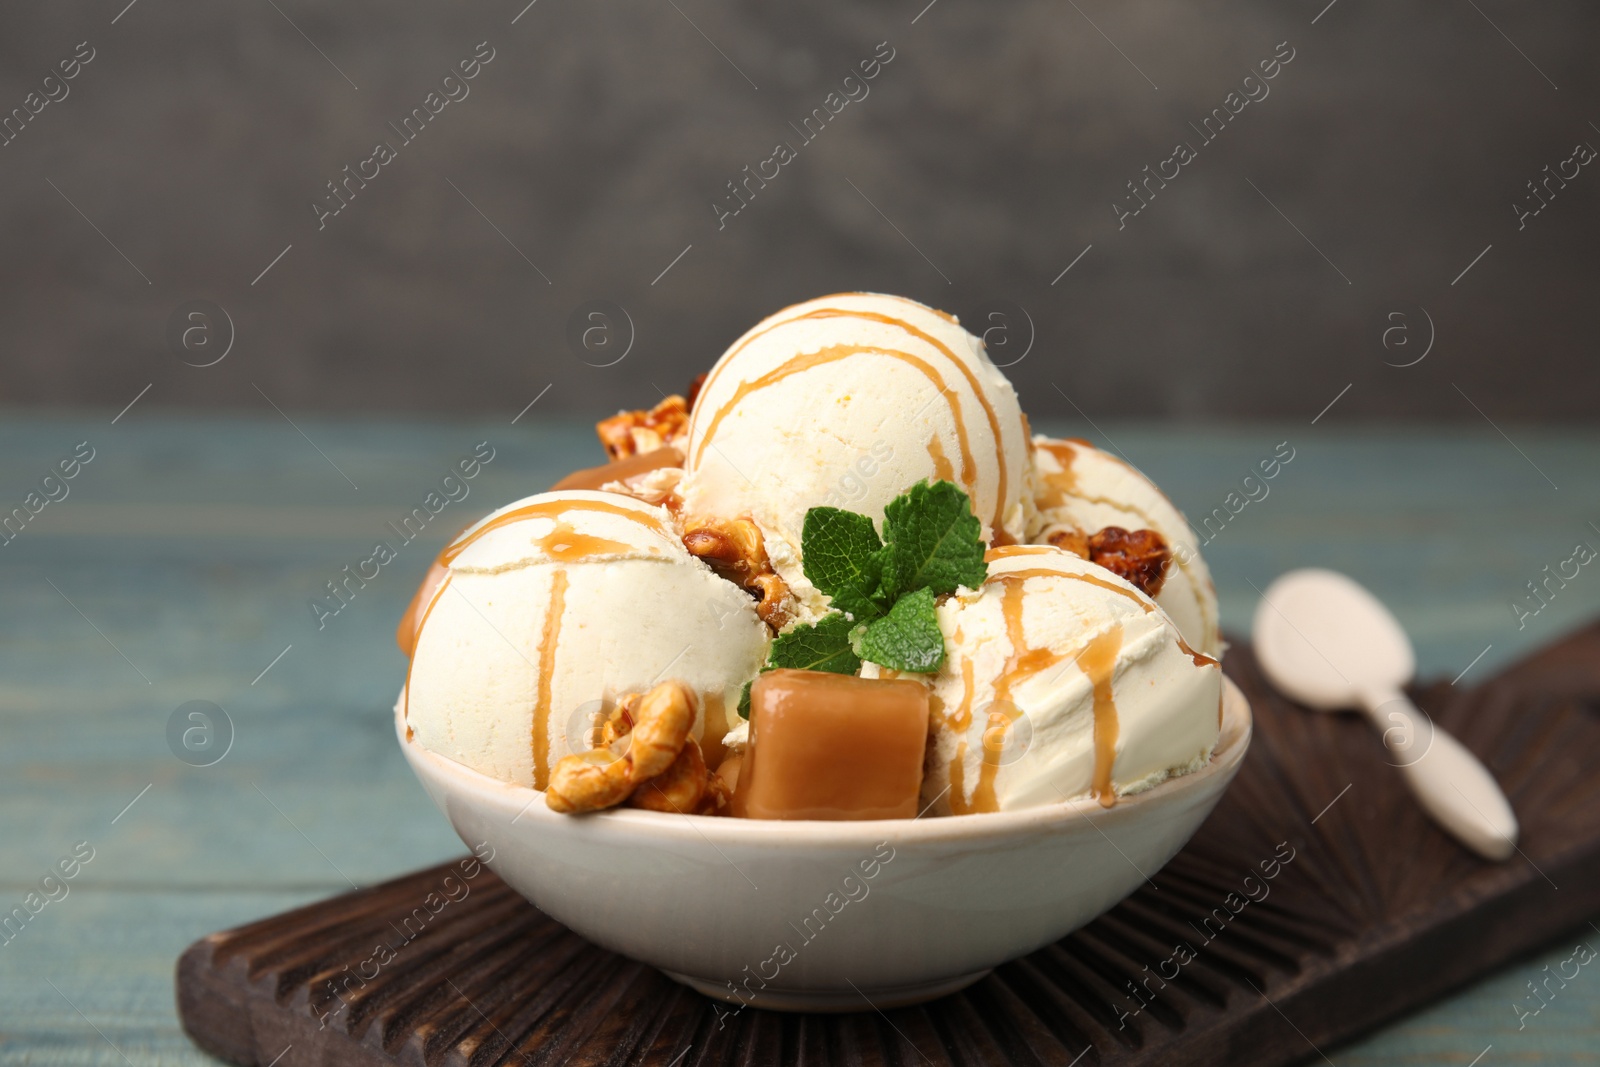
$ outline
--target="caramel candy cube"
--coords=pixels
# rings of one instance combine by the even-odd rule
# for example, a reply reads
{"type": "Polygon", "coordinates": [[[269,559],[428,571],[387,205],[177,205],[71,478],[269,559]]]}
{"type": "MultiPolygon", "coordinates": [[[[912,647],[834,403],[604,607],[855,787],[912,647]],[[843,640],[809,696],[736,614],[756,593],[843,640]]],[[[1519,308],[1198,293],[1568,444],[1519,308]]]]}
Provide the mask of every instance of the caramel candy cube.
{"type": "Polygon", "coordinates": [[[808,670],[780,669],[761,674],[752,685],[749,744],[738,775],[733,814],[756,819],[858,820],[915,817],[918,813],[929,721],[928,689],[920,681],[870,679],[808,670]]]}

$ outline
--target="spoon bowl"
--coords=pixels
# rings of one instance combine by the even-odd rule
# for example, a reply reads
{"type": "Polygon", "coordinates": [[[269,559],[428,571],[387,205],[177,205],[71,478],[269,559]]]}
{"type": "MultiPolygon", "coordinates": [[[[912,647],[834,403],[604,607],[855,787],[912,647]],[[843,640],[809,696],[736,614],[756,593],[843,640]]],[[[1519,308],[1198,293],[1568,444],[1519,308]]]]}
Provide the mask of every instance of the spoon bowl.
{"type": "Polygon", "coordinates": [[[1252,638],[1263,670],[1275,687],[1300,703],[1321,711],[1350,710],[1360,708],[1362,691],[1395,690],[1411,681],[1416,666],[1412,645],[1396,619],[1369,591],[1343,574],[1330,570],[1308,568],[1287,573],[1272,584],[1256,609],[1252,638]]]}
{"type": "Polygon", "coordinates": [[[1306,707],[1322,711],[1360,708],[1381,732],[1393,766],[1398,768],[1428,814],[1457,839],[1484,857],[1503,861],[1515,851],[1518,824],[1506,798],[1485,766],[1467,749],[1418,710],[1401,688],[1412,679],[1416,665],[1412,645],[1396,619],[1374,595],[1346,575],[1326,569],[1301,569],[1281,576],[1267,588],[1253,618],[1253,643],[1264,674],[1277,689],[1306,707]]]}

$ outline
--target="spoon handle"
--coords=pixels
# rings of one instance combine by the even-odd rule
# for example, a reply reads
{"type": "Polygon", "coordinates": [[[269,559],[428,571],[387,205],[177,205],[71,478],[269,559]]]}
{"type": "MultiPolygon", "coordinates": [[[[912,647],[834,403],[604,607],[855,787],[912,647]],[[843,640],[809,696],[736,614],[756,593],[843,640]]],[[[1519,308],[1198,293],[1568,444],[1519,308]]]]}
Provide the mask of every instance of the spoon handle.
{"type": "Polygon", "coordinates": [[[1514,852],[1519,825],[1502,790],[1484,765],[1443,728],[1437,726],[1399,690],[1388,690],[1363,695],[1363,702],[1373,723],[1380,729],[1393,760],[1424,809],[1443,828],[1480,855],[1493,860],[1506,860],[1514,852]]]}

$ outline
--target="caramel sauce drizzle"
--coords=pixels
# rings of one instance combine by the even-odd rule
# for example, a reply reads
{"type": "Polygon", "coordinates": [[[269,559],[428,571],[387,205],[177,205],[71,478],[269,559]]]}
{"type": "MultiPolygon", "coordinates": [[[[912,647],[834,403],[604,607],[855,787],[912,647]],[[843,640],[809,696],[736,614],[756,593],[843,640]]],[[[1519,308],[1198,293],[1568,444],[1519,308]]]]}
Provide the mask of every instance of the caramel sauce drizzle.
{"type": "Polygon", "coordinates": [[[471,545],[490,532],[529,519],[544,517],[559,519],[566,514],[575,511],[597,512],[621,516],[640,524],[665,537],[671,536],[659,518],[638,508],[596,500],[555,499],[537,502],[504,513],[486,522],[449,544],[441,552],[437,560],[446,566],[456,559],[471,545]]]}
{"type": "Polygon", "coordinates": [[[944,451],[936,430],[930,437],[927,448],[935,467],[935,476],[937,480],[956,481],[954,471],[949,459],[944,451]]]}
{"type": "Polygon", "coordinates": [[[701,702],[703,709],[703,725],[700,743],[707,767],[716,767],[722,763],[726,753],[722,740],[729,729],[725,699],[721,692],[701,693],[701,702]]]}
{"type": "MultiPolygon", "coordinates": [[[[1065,657],[1045,647],[1036,648],[1028,646],[1023,626],[1023,580],[1004,580],[1011,576],[1001,575],[994,578],[1003,582],[1002,609],[1011,650],[1000,676],[994,684],[994,697],[982,741],[982,761],[970,804],[953,783],[963,774],[958,768],[967,751],[964,741],[956,765],[952,767],[952,810],[959,814],[998,811],[995,785],[1007,732],[1012,724],[1023,715],[1011,699],[1014,685],[1062,661],[1065,657]]],[[[966,698],[963,707],[963,731],[970,727],[971,663],[969,659],[963,663],[966,698]]]]}
{"type": "MultiPolygon", "coordinates": [[[[1023,715],[1009,699],[1013,684],[1065,659],[1073,658],[1090,681],[1093,697],[1094,768],[1091,781],[1091,793],[1103,807],[1113,807],[1117,800],[1112,777],[1120,726],[1112,686],[1123,634],[1121,624],[1092,638],[1075,657],[1027,647],[1021,639],[1022,581],[1006,582],[1003,604],[1013,651],[995,688],[996,697],[983,738],[983,759],[971,802],[966,801],[964,790],[964,761],[968,744],[963,740],[950,767],[952,811],[956,814],[985,813],[999,810],[995,787],[1007,731],[1023,715]]],[[[970,726],[971,662],[963,663],[966,688],[960,726],[963,732],[970,726]]],[[[996,579],[1020,576],[1020,571],[996,579]]],[[[946,720],[955,729],[954,716],[946,720]]]]}
{"type": "MultiPolygon", "coordinates": [[[[1199,652],[1190,647],[1180,634],[1175,634],[1177,642],[1181,650],[1190,657],[1197,667],[1214,666],[1220,668],[1220,660],[1199,652]]],[[[1219,705],[1219,726],[1220,724],[1220,703],[1219,705]]]]}
{"type": "Polygon", "coordinates": [[[1167,494],[1141,471],[1123,458],[1113,453],[1101,449],[1089,440],[1079,437],[1067,437],[1058,442],[1052,442],[1039,446],[1048,448],[1065,466],[1067,462],[1059,449],[1062,444],[1075,445],[1083,449],[1098,452],[1105,458],[1122,466],[1131,473],[1143,480],[1167,503],[1176,511],[1180,510],[1167,494]]]}
{"type": "MultiPolygon", "coordinates": [[[[558,641],[568,579],[566,569],[558,569],[553,574],[551,598],[541,636],[536,705],[533,710],[532,736],[534,787],[543,791],[548,779],[549,738],[548,726],[555,648],[558,641]]],[[[438,604],[453,575],[447,575],[423,614],[415,632],[418,643],[434,607],[438,604]]],[[[408,722],[413,658],[407,669],[402,720],[408,722]]],[[[408,723],[407,730],[408,741],[414,735],[408,723]]]]}
{"type": "MultiPolygon", "coordinates": [[[[1146,614],[1156,611],[1156,603],[1147,600],[1134,591],[1095,576],[1040,568],[1009,571],[989,576],[984,584],[1012,577],[1060,578],[1085,582],[1113,592],[1139,605],[1146,614]]],[[[1010,546],[986,552],[986,562],[1012,555],[1046,554],[1061,551],[1047,546],[1010,546]]],[[[1173,634],[1180,649],[1192,659],[1196,666],[1220,666],[1219,660],[1193,650],[1173,626],[1173,634]]]]}
{"type": "Polygon", "coordinates": [[[872,294],[858,292],[854,293],[841,293],[819,299],[831,299],[836,296],[886,296],[903,304],[927,311],[944,320],[954,325],[960,325],[957,317],[938,309],[936,309],[905,297],[889,294],[872,294]]]}
{"type": "Polygon", "coordinates": [[[994,684],[996,704],[1013,706],[1012,691],[1014,685],[1061,661],[1065,657],[1044,647],[1034,648],[1027,645],[1023,625],[1024,583],[1021,579],[1011,580],[1012,575],[1000,575],[999,580],[1003,583],[1002,606],[1011,652],[1000,677],[994,684]]]}
{"type": "MultiPolygon", "coordinates": [[[[763,328],[754,329],[737,340],[727,353],[718,361],[719,365],[705,375],[696,394],[696,399],[703,395],[719,376],[728,357],[744,349],[754,341],[780,327],[802,319],[826,317],[879,317],[876,313],[851,311],[843,308],[823,307],[792,317],[782,319],[763,328]]],[[[896,296],[891,299],[930,311],[954,325],[959,325],[959,320],[947,313],[921,305],[906,298],[896,296]]],[[[818,298],[814,302],[854,297],[881,295],[858,292],[841,292],[818,298]]],[[[699,406],[691,406],[690,416],[692,424],[699,413],[699,406]]]]}
{"type": "Polygon", "coordinates": [[[1053,546],[1045,545],[1019,545],[1014,544],[996,546],[986,550],[984,558],[985,563],[989,563],[1014,556],[1039,555],[1056,555],[1061,551],[1053,546]]]}
{"type": "MultiPolygon", "coordinates": [[[[1157,609],[1154,603],[1143,598],[1135,591],[1090,574],[1083,574],[1043,568],[1033,568],[1009,571],[991,575],[985,580],[985,584],[1013,578],[1057,578],[1084,582],[1112,592],[1135,603],[1147,614],[1157,609]]],[[[1061,551],[1043,546],[1011,546],[997,551],[1007,554],[1044,554],[1027,552],[1027,548],[1043,548],[1052,553],[1061,551]]]]}
{"type": "Polygon", "coordinates": [[[975,808],[968,804],[965,799],[964,762],[968,746],[967,742],[963,739],[958,744],[957,750],[949,765],[949,800],[952,814],[961,815],[974,813],[975,808]]]}
{"type": "Polygon", "coordinates": [[[543,517],[557,517],[556,528],[534,544],[558,562],[569,562],[593,555],[636,551],[635,546],[577,532],[559,517],[573,510],[599,511],[617,514],[642,523],[657,532],[667,535],[665,527],[652,516],[627,508],[600,502],[584,501],[543,502],[510,512],[464,537],[460,535],[442,550],[420,584],[397,627],[396,636],[399,649],[409,658],[413,655],[421,627],[418,617],[428,606],[423,597],[431,598],[448,574],[448,564],[461,555],[468,546],[490,531],[524,519],[543,517]]]}
{"type": "Polygon", "coordinates": [[[982,756],[979,776],[970,810],[974,812],[991,813],[999,810],[995,786],[1007,734],[1012,724],[1021,718],[1023,713],[1012,704],[993,708],[989,714],[988,722],[981,738],[982,756]]]}
{"type": "MultiPolygon", "coordinates": [[[[421,635],[434,607],[442,598],[443,593],[450,582],[452,575],[447,573],[439,585],[423,612],[420,620],[416,625],[412,641],[412,651],[420,642],[421,635]]],[[[408,663],[405,682],[402,718],[408,723],[408,741],[412,737],[412,732],[409,726],[409,700],[411,693],[411,676],[415,661],[414,656],[408,663]]]]}
{"type": "Polygon", "coordinates": [[[1073,469],[1076,449],[1073,445],[1062,441],[1046,441],[1038,443],[1036,447],[1048,453],[1054,458],[1061,469],[1053,473],[1043,475],[1042,479],[1047,490],[1040,502],[1045,509],[1061,506],[1076,487],[1076,475],[1073,469]]]}
{"type": "Polygon", "coordinates": [[[1119,723],[1112,685],[1118,655],[1122,641],[1122,628],[1120,624],[1091,639],[1077,660],[1091,682],[1093,690],[1093,734],[1095,757],[1091,791],[1103,808],[1111,808],[1117,801],[1112,775],[1119,729],[1119,723]]]}
{"type": "Polygon", "coordinates": [[[563,568],[553,571],[550,602],[544,619],[539,649],[537,695],[533,710],[532,733],[532,745],[534,788],[542,791],[547,787],[549,770],[549,715],[552,699],[552,683],[554,672],[554,657],[560,633],[560,626],[568,583],[568,572],[563,568]]]}
{"type": "Polygon", "coordinates": [[[557,562],[570,562],[582,560],[597,555],[635,552],[635,546],[579,532],[566,522],[560,520],[548,534],[533,543],[557,562]]]}
{"type": "MultiPolygon", "coordinates": [[[[931,364],[919,357],[903,352],[870,346],[848,345],[835,345],[793,357],[772,370],[750,381],[741,382],[730,399],[716,410],[695,452],[694,461],[698,463],[721,422],[743,399],[755,392],[773,385],[795,374],[861,354],[876,354],[898,359],[912,366],[933,384],[956,415],[956,425],[962,458],[961,482],[970,490],[976,478],[975,464],[966,427],[960,416],[960,399],[931,364]]],[[[1004,473],[1003,466],[1001,474],[1003,488],[1004,473]]]]}
{"type": "Polygon", "coordinates": [[[449,573],[448,568],[436,561],[431,565],[413,596],[396,629],[397,646],[407,658],[413,656],[420,627],[419,618],[431,603],[442,582],[446,580],[449,573]]]}
{"type": "MultiPolygon", "coordinates": [[[[508,511],[451,542],[440,552],[435,565],[446,568],[471,545],[489,532],[528,519],[544,517],[557,519],[555,529],[533,543],[557,562],[569,562],[597,554],[636,550],[634,546],[577,532],[561,518],[572,511],[600,512],[625,517],[665,536],[670,536],[661,521],[655,516],[632,507],[602,501],[569,499],[542,501],[508,511]]],[[[543,790],[547,784],[549,751],[549,716],[554,655],[568,582],[567,571],[558,568],[553,575],[551,599],[541,638],[536,704],[533,710],[532,744],[535,788],[543,790]]],[[[402,639],[401,649],[413,657],[407,668],[403,720],[409,720],[409,702],[414,653],[434,606],[439,602],[452,577],[447,572],[416,625],[408,646],[402,639]]],[[[403,618],[401,635],[406,630],[403,618]]]]}
{"type": "MultiPolygon", "coordinates": [[[[1040,445],[1048,450],[1066,467],[1070,461],[1063,453],[1062,444],[1066,443],[1088,449],[1100,451],[1091,441],[1080,437],[1069,437],[1060,442],[1045,443],[1040,445]]],[[[1146,480],[1153,490],[1176,511],[1177,507],[1165,493],[1131,464],[1120,457],[1110,453],[1101,453],[1108,458],[1118,463],[1137,476],[1146,480]]],[[[1180,634],[1179,641],[1180,647],[1192,657],[1197,666],[1220,663],[1212,657],[1197,652],[1185,643],[1180,634]]],[[[1056,506],[1060,501],[1054,498],[1044,506],[1049,507],[1056,506]]],[[[1056,476],[1046,476],[1046,480],[1055,484],[1053,480],[1056,476]]],[[[1172,566],[1181,566],[1174,557],[1172,566]]],[[[1067,485],[1062,490],[1070,490],[1071,486],[1067,485]]]]}
{"type": "MultiPolygon", "coordinates": [[[[964,782],[964,761],[968,746],[964,738],[971,721],[971,708],[975,686],[973,661],[969,658],[962,661],[963,699],[956,714],[943,716],[944,723],[954,736],[963,738],[948,768],[950,783],[949,793],[951,809],[954,814],[968,814],[976,810],[966,802],[964,782]]],[[[956,639],[956,646],[961,645],[961,638],[958,631],[956,639]]]]}
{"type": "Polygon", "coordinates": [[[633,477],[668,467],[682,467],[683,453],[678,447],[668,445],[653,451],[637,454],[613,461],[601,466],[573,471],[555,483],[549,491],[584,490],[599,491],[603,485],[613,482],[624,482],[633,477]]]}
{"type": "MultiPolygon", "coordinates": [[[[1061,578],[1080,581],[1106,589],[1135,602],[1148,614],[1156,607],[1131,591],[1095,576],[1036,568],[1011,571],[989,576],[985,583],[1002,582],[1005,586],[1002,603],[1013,651],[995,687],[997,710],[991,713],[989,729],[984,736],[984,760],[971,805],[966,805],[957,785],[961,776],[958,765],[966,750],[964,741],[952,770],[952,809],[958,813],[998,810],[993,790],[1005,733],[1017,716],[1009,698],[1016,682],[1068,657],[1050,653],[1048,649],[1028,649],[1022,639],[1021,612],[1023,582],[1029,578],[1061,578]]],[[[1093,694],[1093,731],[1095,754],[1092,793],[1104,808],[1117,803],[1112,777],[1119,723],[1111,684],[1124,632],[1121,624],[1095,637],[1074,658],[1091,682],[1093,694]]],[[[1010,556],[1044,554],[1056,551],[1042,546],[1014,546],[986,552],[986,561],[1010,556]]],[[[1195,652],[1173,629],[1178,645],[1199,666],[1221,667],[1217,660],[1195,652]]]]}
{"type": "MultiPolygon", "coordinates": [[[[995,444],[999,481],[993,530],[1001,529],[1008,489],[1008,478],[998,417],[982,390],[976,374],[943,343],[904,320],[874,312],[823,307],[774,323],[741,339],[723,358],[702,387],[704,396],[726,366],[730,357],[767,333],[787,324],[806,319],[843,317],[877,322],[896,327],[936,348],[960,371],[983,409],[995,444]]],[[[913,365],[933,382],[949,404],[956,422],[963,460],[962,480],[970,495],[975,478],[975,466],[961,412],[960,398],[945,385],[943,378],[926,362],[905,352],[849,346],[834,346],[824,352],[850,347],[850,353],[870,351],[900,359],[913,365]]],[[[727,412],[748,393],[821,363],[809,362],[792,370],[786,369],[809,358],[802,354],[752,382],[742,383],[732,399],[713,414],[693,458],[697,465],[706,445],[727,412]]],[[[691,434],[701,412],[698,406],[691,416],[691,434]]],[[[957,320],[943,312],[934,312],[954,324],[957,320]]]]}

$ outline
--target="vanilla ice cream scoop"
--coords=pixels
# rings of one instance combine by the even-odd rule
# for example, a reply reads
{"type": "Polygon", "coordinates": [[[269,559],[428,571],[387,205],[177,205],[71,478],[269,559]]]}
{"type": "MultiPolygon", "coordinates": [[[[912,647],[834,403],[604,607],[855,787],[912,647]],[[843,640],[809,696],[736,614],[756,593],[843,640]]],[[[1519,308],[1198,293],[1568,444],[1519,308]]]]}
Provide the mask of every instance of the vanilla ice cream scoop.
{"type": "Polygon", "coordinates": [[[422,746],[499,780],[543,790],[550,770],[562,756],[591,747],[588,733],[621,695],[644,691],[665,678],[679,679],[700,697],[693,736],[710,746],[708,758],[718,756],[743,684],[755,676],[766,656],[770,632],[757,617],[751,597],[685,552],[669,512],[619,494],[567,490],[530,497],[496,512],[462,534],[440,557],[448,572],[419,613],[412,662],[401,701],[407,725],[422,746]]]}
{"type": "Polygon", "coordinates": [[[1005,543],[1023,540],[1032,517],[1031,471],[1024,423],[1013,386],[985,355],[982,343],[950,316],[901,297],[857,293],[829,296],[790,307],[764,320],[734,343],[711,370],[694,404],[689,426],[682,494],[687,515],[752,519],[762,531],[773,566],[799,598],[801,619],[813,618],[826,607],[822,596],[804,580],[800,555],[803,520],[809,507],[831,506],[865,514],[881,523],[885,505],[913,484],[929,479],[953,481],[967,492],[986,535],[1005,543]]]}
{"type": "Polygon", "coordinates": [[[1053,529],[1070,528],[1088,535],[1108,526],[1153,530],[1168,543],[1173,557],[1154,599],[1171,617],[1187,641],[1207,656],[1221,655],[1216,592],[1190,526],[1175,506],[1146,476],[1126,462],[1079,439],[1054,439],[1037,435],[1033,439],[1036,516],[1029,531],[1031,541],[1042,541],[1053,529]]]}
{"type": "Polygon", "coordinates": [[[1117,576],[1060,548],[1028,545],[991,550],[988,577],[980,590],[960,592],[937,609],[947,648],[947,663],[932,679],[932,735],[922,797],[935,812],[958,814],[1011,810],[1093,795],[1103,804],[1205,765],[1220,734],[1221,669],[1217,662],[1188,648],[1171,620],[1151,599],[1117,576]]]}

